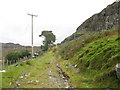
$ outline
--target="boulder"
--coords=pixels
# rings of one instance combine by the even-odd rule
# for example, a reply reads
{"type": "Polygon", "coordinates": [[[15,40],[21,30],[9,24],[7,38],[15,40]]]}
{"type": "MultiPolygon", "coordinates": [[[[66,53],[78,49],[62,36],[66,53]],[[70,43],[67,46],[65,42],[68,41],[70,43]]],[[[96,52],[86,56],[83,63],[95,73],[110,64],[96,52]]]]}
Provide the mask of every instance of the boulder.
{"type": "Polygon", "coordinates": [[[116,64],[116,73],[119,80],[120,80],[120,64],[116,64]]]}

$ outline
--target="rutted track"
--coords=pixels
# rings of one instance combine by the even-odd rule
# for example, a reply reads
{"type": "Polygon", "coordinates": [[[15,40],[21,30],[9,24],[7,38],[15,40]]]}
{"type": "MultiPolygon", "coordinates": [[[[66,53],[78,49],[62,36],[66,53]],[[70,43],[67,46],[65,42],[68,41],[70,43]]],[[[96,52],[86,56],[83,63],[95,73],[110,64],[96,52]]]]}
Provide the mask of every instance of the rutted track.
{"type": "Polygon", "coordinates": [[[70,83],[70,79],[69,81],[70,77],[64,72],[63,73],[62,67],[61,69],[60,64],[58,64],[56,65],[57,69],[57,72],[59,75],[62,86],[64,86],[64,88],[72,88],[71,84],[70,83]]]}
{"type": "Polygon", "coordinates": [[[34,74],[30,71],[34,70],[33,67],[35,68],[39,68],[38,67],[30,66],[28,70],[23,71],[23,73],[19,76],[18,81],[15,82],[14,88],[22,88],[20,87],[27,88],[31,87],[33,88],[37,88],[35,87],[40,88],[72,88],[71,84],[70,83],[70,79],[69,81],[70,77],[64,72],[63,73],[62,67],[61,69],[60,65],[56,59],[53,55],[53,54],[50,53],[50,54],[47,55],[47,54],[41,58],[40,57],[37,61],[36,59],[35,65],[39,65],[39,63],[42,63],[46,58],[46,61],[48,60],[49,62],[50,63],[46,62],[43,62],[47,64],[45,65],[48,65],[46,69],[41,72],[41,71],[36,74],[38,75],[35,74],[35,77],[31,77],[31,74],[34,74]],[[39,76],[37,80],[36,79],[37,76],[38,76],[39,76]]]}

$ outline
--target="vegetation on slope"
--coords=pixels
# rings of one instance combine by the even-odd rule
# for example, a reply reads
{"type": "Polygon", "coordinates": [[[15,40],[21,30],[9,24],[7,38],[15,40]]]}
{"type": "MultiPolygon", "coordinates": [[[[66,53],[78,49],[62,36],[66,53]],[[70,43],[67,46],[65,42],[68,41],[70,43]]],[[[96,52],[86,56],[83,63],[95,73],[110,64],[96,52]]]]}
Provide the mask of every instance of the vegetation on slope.
{"type": "Polygon", "coordinates": [[[24,50],[22,51],[18,51],[20,52],[15,51],[11,51],[6,54],[5,59],[6,60],[10,61],[17,60],[21,58],[27,57],[31,55],[29,51],[28,50],[24,50]]]}
{"type": "MultiPolygon", "coordinates": [[[[120,83],[117,77],[116,78],[115,65],[118,63],[120,63],[120,49],[118,45],[118,41],[120,40],[120,36],[118,36],[118,29],[120,28],[115,28],[110,30],[97,33],[94,34],[90,36],[90,35],[84,38],[79,38],[70,42],[66,43],[65,43],[61,45],[58,53],[63,57],[61,58],[67,59],[67,61],[64,61],[64,64],[69,67],[66,68],[65,66],[64,70],[71,76],[72,83],[73,83],[75,87],[79,87],[79,88],[83,87],[85,88],[86,86],[91,87],[108,88],[108,87],[115,88],[119,87],[119,83],[120,83]],[[70,64],[75,65],[77,65],[78,71],[78,73],[75,73],[77,72],[70,69],[72,69],[70,64]],[[83,80],[85,79],[81,78],[82,77],[87,78],[84,80],[88,83],[85,87],[83,84],[83,86],[79,84],[83,80]],[[71,73],[72,72],[74,73],[71,73]]],[[[86,82],[82,82],[84,83],[86,82]]]]}
{"type": "Polygon", "coordinates": [[[118,29],[120,29],[120,28],[114,28],[106,31],[100,32],[92,32],[86,31],[88,32],[84,31],[86,32],[81,32],[82,34],[87,33],[87,35],[83,36],[71,41],[64,43],[59,46],[60,48],[59,54],[63,57],[61,58],[68,59],[69,59],[73,57],[80,49],[81,48],[85,46],[87,44],[96,40],[101,39],[105,37],[109,37],[114,36],[112,35],[118,36],[118,29]]]}

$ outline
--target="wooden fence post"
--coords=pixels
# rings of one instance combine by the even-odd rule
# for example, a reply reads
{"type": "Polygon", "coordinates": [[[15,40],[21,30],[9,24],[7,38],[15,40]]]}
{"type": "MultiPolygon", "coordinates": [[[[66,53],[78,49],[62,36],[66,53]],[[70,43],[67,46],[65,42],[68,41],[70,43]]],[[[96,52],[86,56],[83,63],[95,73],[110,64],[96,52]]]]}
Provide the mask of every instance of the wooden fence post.
{"type": "MultiPolygon", "coordinates": [[[[10,64],[11,66],[11,62],[10,60],[10,64]]],[[[11,67],[10,68],[11,70],[11,67]]]]}
{"type": "Polygon", "coordinates": [[[4,56],[3,58],[3,71],[4,69],[4,56]]]}
{"type": "Polygon", "coordinates": [[[14,65],[15,61],[14,59],[12,65],[13,63],[14,65]]]}
{"type": "Polygon", "coordinates": [[[10,64],[11,66],[11,62],[10,60],[10,64]]]}
{"type": "Polygon", "coordinates": [[[7,61],[7,71],[8,69],[8,59],[7,61]]]}

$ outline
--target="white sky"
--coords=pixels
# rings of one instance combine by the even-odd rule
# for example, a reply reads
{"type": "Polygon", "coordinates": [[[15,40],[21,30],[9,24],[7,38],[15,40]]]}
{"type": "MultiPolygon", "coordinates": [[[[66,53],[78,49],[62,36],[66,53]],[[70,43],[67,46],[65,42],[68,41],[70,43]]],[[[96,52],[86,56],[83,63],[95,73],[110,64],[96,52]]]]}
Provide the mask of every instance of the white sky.
{"type": "Polygon", "coordinates": [[[0,0],[0,42],[9,42],[18,43],[22,45],[31,45],[31,17],[26,14],[29,13],[37,14],[39,16],[34,18],[34,45],[41,45],[42,39],[37,35],[40,35],[42,30],[52,30],[55,35],[56,35],[57,41],[57,42],[61,42],[63,40],[68,36],[75,32],[77,27],[83,22],[87,19],[94,14],[99,12],[103,9],[108,5],[113,3],[116,0],[0,0]]]}

